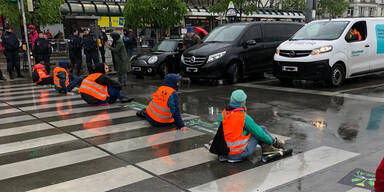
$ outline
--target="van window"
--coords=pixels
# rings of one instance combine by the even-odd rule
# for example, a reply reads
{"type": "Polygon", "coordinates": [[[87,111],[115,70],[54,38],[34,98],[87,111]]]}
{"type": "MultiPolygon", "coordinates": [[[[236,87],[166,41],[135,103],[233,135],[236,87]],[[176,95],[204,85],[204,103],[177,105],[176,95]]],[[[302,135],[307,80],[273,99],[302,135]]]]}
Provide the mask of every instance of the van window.
{"type": "Polygon", "coordinates": [[[263,39],[262,38],[261,32],[260,25],[255,25],[251,27],[250,27],[248,31],[244,34],[243,41],[244,42],[248,41],[249,40],[256,40],[254,41],[259,42],[263,39]]]}
{"type": "Polygon", "coordinates": [[[348,42],[364,41],[367,37],[367,31],[366,22],[364,21],[358,21],[360,22],[356,22],[349,30],[349,33],[347,33],[346,40],[348,42]],[[358,35],[358,40],[354,41],[350,40],[354,34],[358,35]]]}
{"type": "Polygon", "coordinates": [[[339,38],[342,34],[346,27],[349,23],[349,21],[334,21],[330,20],[332,21],[324,21],[312,22],[306,25],[297,32],[291,39],[292,40],[334,40],[339,38]]]}
{"type": "Polygon", "coordinates": [[[290,38],[298,31],[303,27],[303,25],[295,24],[287,24],[283,25],[286,27],[284,29],[286,36],[285,35],[286,39],[290,38]]]}
{"type": "Polygon", "coordinates": [[[215,28],[212,32],[208,34],[204,41],[205,43],[208,42],[231,42],[238,38],[239,36],[246,27],[246,25],[226,25],[228,26],[223,26],[215,28]]]}
{"type": "Polygon", "coordinates": [[[269,42],[277,41],[281,41],[286,40],[285,35],[286,37],[286,33],[285,30],[284,25],[280,24],[264,24],[262,28],[264,39],[264,41],[269,42]]]}

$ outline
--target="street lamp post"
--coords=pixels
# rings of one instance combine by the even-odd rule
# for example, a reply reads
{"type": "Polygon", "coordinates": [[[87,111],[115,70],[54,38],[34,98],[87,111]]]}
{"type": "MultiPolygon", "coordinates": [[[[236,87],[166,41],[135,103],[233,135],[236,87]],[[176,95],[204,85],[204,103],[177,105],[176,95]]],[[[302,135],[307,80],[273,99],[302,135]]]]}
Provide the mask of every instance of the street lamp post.
{"type": "Polygon", "coordinates": [[[30,76],[32,76],[32,67],[30,55],[30,49],[28,41],[28,36],[26,20],[25,14],[24,3],[22,0],[18,0],[18,3],[20,7],[22,14],[23,25],[25,38],[27,50],[27,57],[28,65],[30,76]]]}

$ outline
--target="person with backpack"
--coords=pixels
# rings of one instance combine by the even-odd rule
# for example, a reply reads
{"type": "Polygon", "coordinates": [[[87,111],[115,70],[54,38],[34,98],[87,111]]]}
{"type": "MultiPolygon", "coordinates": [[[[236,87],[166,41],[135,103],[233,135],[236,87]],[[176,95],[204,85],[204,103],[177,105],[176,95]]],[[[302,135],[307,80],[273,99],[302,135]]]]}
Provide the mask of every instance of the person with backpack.
{"type": "Polygon", "coordinates": [[[201,40],[199,36],[197,35],[196,34],[193,28],[192,27],[188,27],[187,29],[187,33],[183,38],[183,46],[184,50],[185,50],[197,44],[200,44],[201,40]]]}
{"type": "Polygon", "coordinates": [[[6,32],[2,35],[2,44],[4,48],[4,55],[6,56],[7,64],[7,70],[11,79],[14,79],[14,71],[15,69],[17,73],[17,77],[22,78],[24,78],[23,77],[20,70],[20,60],[19,51],[20,43],[16,36],[13,32],[13,28],[9,26],[5,26],[5,28],[6,32]]]}
{"type": "Polygon", "coordinates": [[[43,32],[39,32],[39,38],[35,40],[35,47],[33,50],[33,55],[35,58],[35,62],[37,63],[41,63],[39,62],[44,61],[45,68],[47,71],[49,75],[50,71],[50,57],[51,51],[49,41],[44,37],[44,33],[43,32]]]}
{"type": "Polygon", "coordinates": [[[72,68],[76,68],[77,71],[76,72],[77,76],[80,76],[82,68],[82,39],[79,35],[79,31],[76,29],[74,29],[72,34],[69,38],[68,42],[69,48],[69,55],[71,63],[72,68]]]}
{"type": "Polygon", "coordinates": [[[32,72],[32,79],[35,84],[40,85],[53,85],[53,78],[47,71],[45,67],[47,67],[44,65],[39,63],[35,65],[34,66],[32,72]]]}
{"type": "Polygon", "coordinates": [[[246,159],[254,153],[258,144],[260,144],[262,148],[262,153],[265,155],[275,153],[282,151],[284,143],[271,135],[265,127],[257,125],[251,117],[247,113],[245,105],[247,96],[243,90],[237,90],[231,93],[230,103],[222,112],[219,118],[218,123],[219,127],[214,139],[210,147],[210,152],[218,155],[219,161],[233,163],[242,161],[246,159]]]}

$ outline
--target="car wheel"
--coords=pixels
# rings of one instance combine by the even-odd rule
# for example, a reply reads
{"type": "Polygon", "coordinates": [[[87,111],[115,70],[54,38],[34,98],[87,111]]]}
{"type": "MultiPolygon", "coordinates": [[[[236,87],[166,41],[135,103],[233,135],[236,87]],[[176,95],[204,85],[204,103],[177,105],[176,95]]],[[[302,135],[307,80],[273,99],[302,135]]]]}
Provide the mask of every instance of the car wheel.
{"type": "Polygon", "coordinates": [[[158,71],[158,73],[161,79],[163,79],[168,72],[168,71],[167,67],[165,63],[164,63],[160,65],[158,71]]]}
{"type": "Polygon", "coordinates": [[[242,79],[239,69],[239,65],[238,63],[234,63],[229,67],[228,74],[228,80],[230,84],[234,84],[240,82],[242,79]]]}
{"type": "Polygon", "coordinates": [[[327,82],[328,86],[333,87],[338,87],[342,86],[345,80],[345,71],[343,67],[339,64],[335,64],[332,68],[329,76],[327,80],[327,82]]]}
{"type": "Polygon", "coordinates": [[[287,78],[278,78],[280,82],[281,83],[285,85],[289,85],[293,83],[293,79],[287,78]]]}

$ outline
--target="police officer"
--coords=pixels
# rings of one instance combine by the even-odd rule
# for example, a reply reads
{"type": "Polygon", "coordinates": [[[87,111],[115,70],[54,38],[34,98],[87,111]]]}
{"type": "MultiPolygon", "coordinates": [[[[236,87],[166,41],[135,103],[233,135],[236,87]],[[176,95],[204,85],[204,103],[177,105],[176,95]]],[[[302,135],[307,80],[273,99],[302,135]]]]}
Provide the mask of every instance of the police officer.
{"type": "Polygon", "coordinates": [[[75,68],[76,66],[77,72],[77,76],[80,76],[82,65],[82,51],[81,53],[82,47],[82,39],[79,35],[79,33],[77,29],[75,29],[74,28],[73,33],[69,38],[69,54],[71,62],[72,68],[75,68]]]}
{"type": "Polygon", "coordinates": [[[92,74],[94,71],[94,66],[99,63],[98,46],[97,37],[92,33],[91,32],[89,28],[87,28],[84,30],[84,34],[82,44],[84,49],[84,53],[86,56],[86,61],[89,74],[92,74]]]}
{"type": "Polygon", "coordinates": [[[18,53],[18,49],[20,45],[20,43],[13,31],[12,27],[8,26],[5,27],[6,32],[3,34],[2,39],[2,44],[5,49],[4,52],[7,62],[7,69],[10,76],[10,79],[14,79],[14,69],[16,69],[17,75],[17,77],[22,78],[23,78],[20,71],[20,58],[18,53]]]}
{"type": "Polygon", "coordinates": [[[39,32],[39,38],[35,40],[35,46],[33,50],[33,55],[35,58],[36,63],[41,63],[41,61],[44,61],[45,68],[49,75],[50,71],[50,48],[49,41],[44,37],[44,33],[43,32],[39,32]]]}

